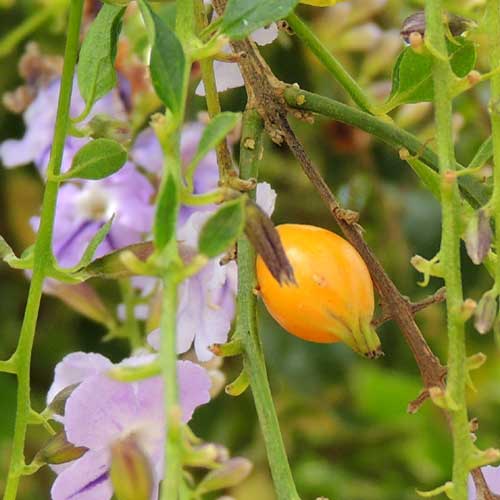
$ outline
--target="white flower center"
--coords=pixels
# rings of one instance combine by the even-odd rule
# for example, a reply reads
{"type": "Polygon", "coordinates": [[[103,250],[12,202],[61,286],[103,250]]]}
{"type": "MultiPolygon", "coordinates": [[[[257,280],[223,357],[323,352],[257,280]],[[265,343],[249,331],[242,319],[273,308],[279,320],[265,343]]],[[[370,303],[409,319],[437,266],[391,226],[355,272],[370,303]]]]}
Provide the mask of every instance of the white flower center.
{"type": "Polygon", "coordinates": [[[85,219],[89,219],[99,221],[106,221],[113,215],[115,203],[109,192],[97,185],[92,184],[83,188],[77,196],[75,202],[77,210],[81,217],[85,219]]]}

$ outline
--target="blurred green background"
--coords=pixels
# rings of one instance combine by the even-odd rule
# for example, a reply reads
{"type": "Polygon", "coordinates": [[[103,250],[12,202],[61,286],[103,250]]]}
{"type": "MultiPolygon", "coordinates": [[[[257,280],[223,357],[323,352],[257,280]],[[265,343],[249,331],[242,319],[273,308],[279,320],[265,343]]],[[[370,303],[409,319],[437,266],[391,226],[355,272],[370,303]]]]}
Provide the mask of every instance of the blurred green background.
{"type": "MultiPolygon", "coordinates": [[[[362,359],[342,345],[310,344],[284,333],[260,306],[260,321],[273,393],[296,482],[303,499],[325,496],[333,500],[407,500],[417,498],[414,488],[430,489],[449,479],[451,462],[450,439],[443,416],[428,401],[416,416],[406,414],[407,403],[418,395],[421,385],[415,363],[397,328],[389,322],[380,329],[385,357],[374,361],[362,359]]],[[[439,248],[440,226],[439,204],[420,185],[417,178],[395,152],[365,133],[318,117],[313,125],[292,123],[328,182],[346,207],[359,211],[367,239],[402,292],[417,301],[441,286],[440,280],[433,280],[425,290],[417,286],[419,277],[408,262],[415,253],[430,259],[439,248]]],[[[398,31],[403,19],[422,4],[403,0],[359,0],[340,4],[334,9],[299,8],[323,41],[373,96],[381,99],[389,93],[391,68],[402,45],[398,31]]],[[[223,393],[196,413],[191,426],[205,440],[225,444],[233,454],[249,457],[256,465],[251,477],[230,493],[238,500],[273,500],[274,496],[263,445],[250,392],[235,399],[223,393]]],[[[32,393],[34,409],[42,409],[55,364],[67,353],[79,350],[100,352],[117,361],[127,355],[127,346],[123,341],[101,342],[105,330],[66,307],[54,297],[43,298],[32,363],[32,393]]],[[[274,222],[309,223],[336,230],[329,214],[289,153],[268,142],[261,168],[261,179],[269,181],[278,193],[274,222]]],[[[32,166],[10,170],[0,169],[0,232],[19,253],[33,241],[28,219],[38,211],[42,186],[32,166]]],[[[500,434],[500,375],[499,352],[492,334],[481,337],[468,326],[468,354],[481,351],[489,355],[486,365],[472,375],[478,392],[470,392],[470,415],[479,417],[478,444],[482,447],[498,446],[500,434]]],[[[282,33],[276,42],[262,50],[276,73],[283,80],[346,102],[346,95],[305,48],[294,38],[282,33]]],[[[466,164],[488,133],[487,88],[480,86],[456,100],[455,117],[458,159],[466,164]]],[[[15,349],[29,284],[24,275],[1,264],[0,269],[0,358],[6,359],[15,349]]],[[[15,411],[15,377],[0,373],[0,493],[7,470],[15,411]]],[[[423,333],[443,362],[447,359],[443,305],[435,305],[416,315],[423,333]]],[[[431,108],[427,105],[404,106],[392,115],[399,124],[426,140],[433,137],[431,108]]],[[[0,4],[0,28],[2,37],[44,6],[42,2],[2,0],[0,4]]],[[[64,41],[64,11],[59,17],[52,18],[30,35],[48,53],[61,53],[64,41]]],[[[21,482],[20,500],[48,500],[53,473],[44,469],[21,482]]],[[[478,300],[491,283],[484,268],[473,266],[463,254],[465,296],[478,300]]],[[[21,84],[16,66],[26,40],[0,61],[0,94],[21,84]]],[[[23,119],[0,108],[0,140],[23,134],[23,119]]],[[[28,435],[27,458],[31,457],[48,437],[41,428],[31,427],[28,435]]],[[[242,89],[224,93],[223,108],[241,110],[246,99],[242,89]]],[[[449,3],[454,12],[477,18],[476,2],[458,0],[449,3]]],[[[238,374],[240,360],[229,360],[222,367],[229,381],[238,374]]],[[[191,118],[205,105],[202,98],[190,100],[191,118]]],[[[112,286],[96,283],[107,292],[110,303],[117,298],[112,286]]],[[[485,69],[481,52],[477,68],[485,69]]]]}

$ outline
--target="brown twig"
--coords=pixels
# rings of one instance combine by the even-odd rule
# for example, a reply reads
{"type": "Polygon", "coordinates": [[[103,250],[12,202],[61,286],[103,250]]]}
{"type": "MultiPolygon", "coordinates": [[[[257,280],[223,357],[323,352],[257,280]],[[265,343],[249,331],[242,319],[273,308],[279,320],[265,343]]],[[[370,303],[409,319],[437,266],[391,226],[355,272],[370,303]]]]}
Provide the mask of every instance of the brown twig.
{"type": "MultiPolygon", "coordinates": [[[[446,300],[446,289],[443,287],[438,290],[432,295],[418,302],[410,302],[413,315],[420,311],[431,305],[442,302],[446,300]]],[[[381,315],[377,317],[372,321],[372,325],[377,328],[389,320],[393,319],[388,311],[383,311],[381,315]]]]}

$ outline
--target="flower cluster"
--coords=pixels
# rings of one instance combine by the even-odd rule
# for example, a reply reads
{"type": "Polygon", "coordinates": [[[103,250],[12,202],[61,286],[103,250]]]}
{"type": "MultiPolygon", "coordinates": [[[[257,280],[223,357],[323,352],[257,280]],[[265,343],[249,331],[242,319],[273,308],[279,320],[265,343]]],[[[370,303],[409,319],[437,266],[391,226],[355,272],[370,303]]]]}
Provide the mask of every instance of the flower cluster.
{"type": "MultiPolygon", "coordinates": [[[[105,500],[112,498],[113,490],[110,479],[111,453],[113,446],[132,437],[139,445],[150,466],[154,484],[153,491],[157,491],[163,468],[163,446],[165,433],[164,396],[163,382],[159,376],[131,383],[125,383],[112,380],[106,373],[114,366],[110,360],[98,354],[77,352],[67,356],[56,366],[54,381],[48,393],[47,404],[51,403],[61,392],[77,384],[64,404],[64,415],[58,417],[63,423],[67,440],[74,446],[88,449],[79,459],[53,467],[58,475],[52,487],[52,500],[65,500],[69,498],[81,500],[105,500]]],[[[200,366],[189,361],[178,361],[177,368],[182,422],[188,422],[197,407],[209,402],[210,379],[206,371],[200,366]]],[[[156,354],[142,354],[124,360],[117,366],[136,366],[152,362],[156,354]]]]}
{"type": "MultiPolygon", "coordinates": [[[[56,366],[54,381],[47,395],[48,408],[58,408],[51,416],[63,425],[64,449],[77,450],[62,460],[50,462],[57,476],[52,488],[52,499],[105,500],[113,496],[112,472],[116,449],[134,444],[144,459],[151,478],[151,497],[156,498],[164,467],[165,416],[163,379],[157,376],[129,383],[113,379],[109,372],[114,369],[154,364],[159,350],[160,336],[155,316],[162,284],[157,278],[137,276],[130,279],[134,302],[133,319],[149,334],[132,356],[115,365],[101,354],[77,352],[68,355],[56,366]]],[[[95,103],[88,114],[75,77],[69,114],[74,121],[64,146],[61,169],[63,173],[70,169],[76,153],[96,135],[96,123],[101,125],[98,136],[110,137],[110,129],[128,149],[128,160],[119,171],[101,180],[70,179],[59,187],[53,233],[52,250],[59,267],[68,269],[77,267],[96,234],[106,224],[111,221],[110,228],[93,253],[95,259],[134,244],[151,240],[155,200],[165,166],[162,149],[152,127],[147,127],[130,138],[128,124],[140,121],[134,114],[137,70],[131,71],[126,51],[121,44],[116,64],[119,78],[118,86],[95,103]],[[126,131],[111,130],[122,125],[126,131]]],[[[234,318],[237,277],[236,261],[219,257],[211,260],[196,274],[180,285],[177,318],[177,350],[180,355],[192,349],[197,362],[208,362],[213,356],[209,345],[226,342],[234,318]]],[[[25,133],[21,138],[7,140],[0,144],[0,160],[7,169],[33,163],[44,181],[50,159],[61,82],[59,65],[51,64],[40,78],[26,78],[26,83],[10,96],[11,110],[24,113],[25,133]]],[[[197,407],[208,402],[215,390],[212,386],[213,372],[192,361],[177,361],[177,373],[183,422],[187,423],[197,407]]],[[[197,254],[200,229],[215,210],[215,205],[195,206],[182,206],[177,223],[177,235],[183,257],[197,254]]],[[[203,194],[218,188],[219,172],[215,151],[211,151],[198,163],[193,179],[193,194],[203,194]]],[[[204,130],[203,122],[185,124],[181,136],[181,158],[185,166],[193,159],[204,130]]],[[[219,90],[240,86],[244,83],[235,63],[215,62],[219,90]]],[[[274,209],[275,193],[267,183],[260,183],[257,188],[257,201],[269,216],[274,209]]],[[[277,28],[274,24],[255,33],[254,40],[260,44],[271,43],[277,36],[277,28]]],[[[25,65],[38,68],[45,59],[36,48],[32,47],[24,58],[25,65]]],[[[116,316],[118,320],[129,321],[130,309],[119,303],[116,316]]],[[[61,285],[51,278],[44,286],[48,294],[61,285]]],[[[33,230],[38,231],[41,218],[36,216],[31,219],[33,230]]],[[[135,69],[144,69],[140,62],[134,61],[135,69]]],[[[203,96],[204,90],[201,83],[196,92],[203,96]]],[[[141,93],[148,92],[141,83],[141,93]]]]}
{"type": "MultiPolygon", "coordinates": [[[[111,229],[96,250],[95,257],[99,257],[132,244],[149,239],[152,226],[156,189],[163,167],[163,154],[159,142],[151,127],[139,133],[130,150],[130,159],[122,169],[106,179],[74,181],[63,184],[59,192],[54,229],[53,250],[59,264],[65,268],[77,265],[91,239],[102,226],[113,217],[111,229]]],[[[236,289],[236,266],[233,261],[222,265],[219,259],[213,259],[196,275],[181,285],[178,315],[178,353],[185,353],[194,345],[198,359],[204,362],[213,356],[208,348],[211,344],[224,342],[227,338],[235,312],[234,301],[236,289]]],[[[41,89],[24,114],[26,131],[22,139],[6,141],[0,145],[0,158],[8,168],[31,162],[35,164],[42,175],[47,165],[55,119],[55,112],[60,83],[57,78],[41,89]]],[[[178,222],[178,237],[187,253],[194,253],[197,248],[198,234],[203,224],[215,208],[214,204],[201,207],[182,206],[178,222]]],[[[201,194],[214,190],[218,183],[218,169],[215,152],[211,150],[199,164],[194,177],[194,194],[201,194]]],[[[126,121],[126,103],[121,92],[114,90],[97,102],[87,120],[98,114],[126,121]]],[[[204,128],[201,122],[186,124],[181,137],[181,154],[186,165],[193,157],[204,128]]],[[[270,215],[274,207],[275,193],[267,183],[261,183],[257,190],[258,201],[270,215]]],[[[69,137],[65,143],[63,169],[67,170],[76,151],[90,139],[69,137]]],[[[160,286],[156,279],[139,277],[132,281],[144,299],[160,286]]],[[[73,117],[77,115],[85,108],[75,83],[71,107],[73,117]]],[[[138,319],[146,319],[150,308],[143,303],[136,307],[138,319]]],[[[150,337],[150,344],[158,346],[158,333],[154,332],[150,337]]],[[[34,217],[31,224],[37,230],[40,218],[34,217]]]]}

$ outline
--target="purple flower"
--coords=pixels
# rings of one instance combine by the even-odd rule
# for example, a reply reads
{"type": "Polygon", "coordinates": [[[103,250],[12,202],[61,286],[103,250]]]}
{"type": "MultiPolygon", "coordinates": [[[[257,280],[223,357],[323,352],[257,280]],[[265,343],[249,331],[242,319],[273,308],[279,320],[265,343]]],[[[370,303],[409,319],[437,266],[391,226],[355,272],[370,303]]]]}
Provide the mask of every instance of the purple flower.
{"type": "MultiPolygon", "coordinates": [[[[222,92],[226,90],[243,86],[244,82],[237,63],[218,61],[214,61],[214,69],[216,81],[216,84],[218,92],[222,92]]],[[[269,27],[260,29],[254,32],[251,37],[258,45],[266,45],[271,43],[278,37],[278,30],[276,24],[272,23],[269,27]]],[[[203,83],[201,81],[196,90],[196,94],[200,96],[205,96],[205,91],[203,83]]],[[[223,51],[228,53],[232,52],[231,51],[228,45],[223,51]]]]}
{"type": "MultiPolygon", "coordinates": [[[[155,175],[160,176],[163,170],[163,165],[164,159],[162,150],[158,140],[153,130],[149,128],[140,133],[135,142],[131,152],[131,156],[135,163],[141,166],[155,175]]],[[[217,188],[219,177],[217,161],[215,151],[212,150],[204,157],[198,165],[193,180],[193,190],[194,194],[206,193],[217,188]]],[[[205,126],[200,123],[194,122],[184,126],[181,136],[181,156],[184,167],[191,161],[195,154],[196,150],[205,126]]],[[[188,219],[190,215],[196,211],[204,211],[213,210],[214,205],[205,205],[207,206],[192,208],[194,207],[182,206],[179,216],[179,225],[182,225],[188,219]]]]}
{"type": "MultiPolygon", "coordinates": [[[[54,383],[49,392],[52,396],[60,388],[80,382],[66,401],[65,414],[62,420],[68,441],[76,446],[83,446],[89,449],[81,458],[57,468],[58,475],[51,490],[53,500],[109,500],[113,494],[109,475],[111,447],[118,441],[133,435],[151,464],[156,487],[162,478],[163,466],[165,426],[163,383],[159,376],[132,383],[123,383],[110,379],[105,372],[113,365],[105,358],[97,354],[74,353],[67,356],[56,368],[54,383]],[[78,375],[74,376],[73,367],[77,368],[78,375]]],[[[189,361],[178,361],[177,366],[183,422],[189,421],[195,409],[209,401],[210,380],[204,368],[189,361]]],[[[143,355],[124,360],[120,365],[136,365],[151,362],[156,355],[143,355]]]]}
{"type": "MultiPolygon", "coordinates": [[[[61,187],[57,203],[54,233],[54,253],[60,265],[69,267],[77,264],[89,242],[98,230],[114,215],[114,219],[110,231],[98,248],[95,256],[99,257],[115,250],[139,241],[151,230],[154,208],[151,202],[153,195],[153,188],[147,179],[134,168],[129,162],[119,171],[106,179],[95,181],[84,181],[77,183],[67,183],[61,187]]],[[[33,218],[33,227],[38,228],[39,218],[33,218]]]]}
{"type": "MultiPolygon", "coordinates": [[[[237,288],[237,270],[236,263],[232,261],[224,265],[220,264],[220,258],[216,258],[209,261],[198,273],[181,284],[179,291],[179,302],[177,316],[177,347],[178,353],[185,353],[193,344],[198,359],[205,362],[214,356],[209,348],[213,343],[226,343],[235,311],[235,299],[237,288]]],[[[199,231],[211,214],[206,212],[195,212],[178,231],[178,238],[186,250],[196,253],[199,231]]],[[[260,183],[257,187],[257,202],[270,216],[274,208],[276,194],[268,183],[260,183]]],[[[154,348],[159,349],[160,331],[156,330],[149,335],[148,340],[154,348]]]]}
{"type": "MultiPolygon", "coordinates": [[[[20,139],[7,140],[0,144],[0,158],[5,167],[10,168],[27,164],[33,162],[41,173],[45,171],[48,163],[52,144],[55,125],[60,84],[60,79],[55,79],[47,86],[40,89],[37,96],[23,115],[26,128],[24,136],[20,139]]],[[[118,91],[116,89],[95,103],[91,113],[88,119],[97,114],[104,113],[112,116],[116,119],[125,120],[126,116],[124,105],[118,91]]],[[[89,139],[68,136],[64,147],[62,167],[63,172],[69,169],[74,155],[89,139]]],[[[76,117],[85,109],[85,103],[81,97],[75,79],[71,104],[71,116],[76,117]]]]}
{"type": "MultiPolygon", "coordinates": [[[[496,494],[500,494],[500,466],[486,466],[481,468],[481,470],[487,483],[489,488],[492,492],[496,494]]],[[[473,479],[469,475],[469,494],[468,496],[469,500],[477,500],[476,490],[473,479]]]]}

